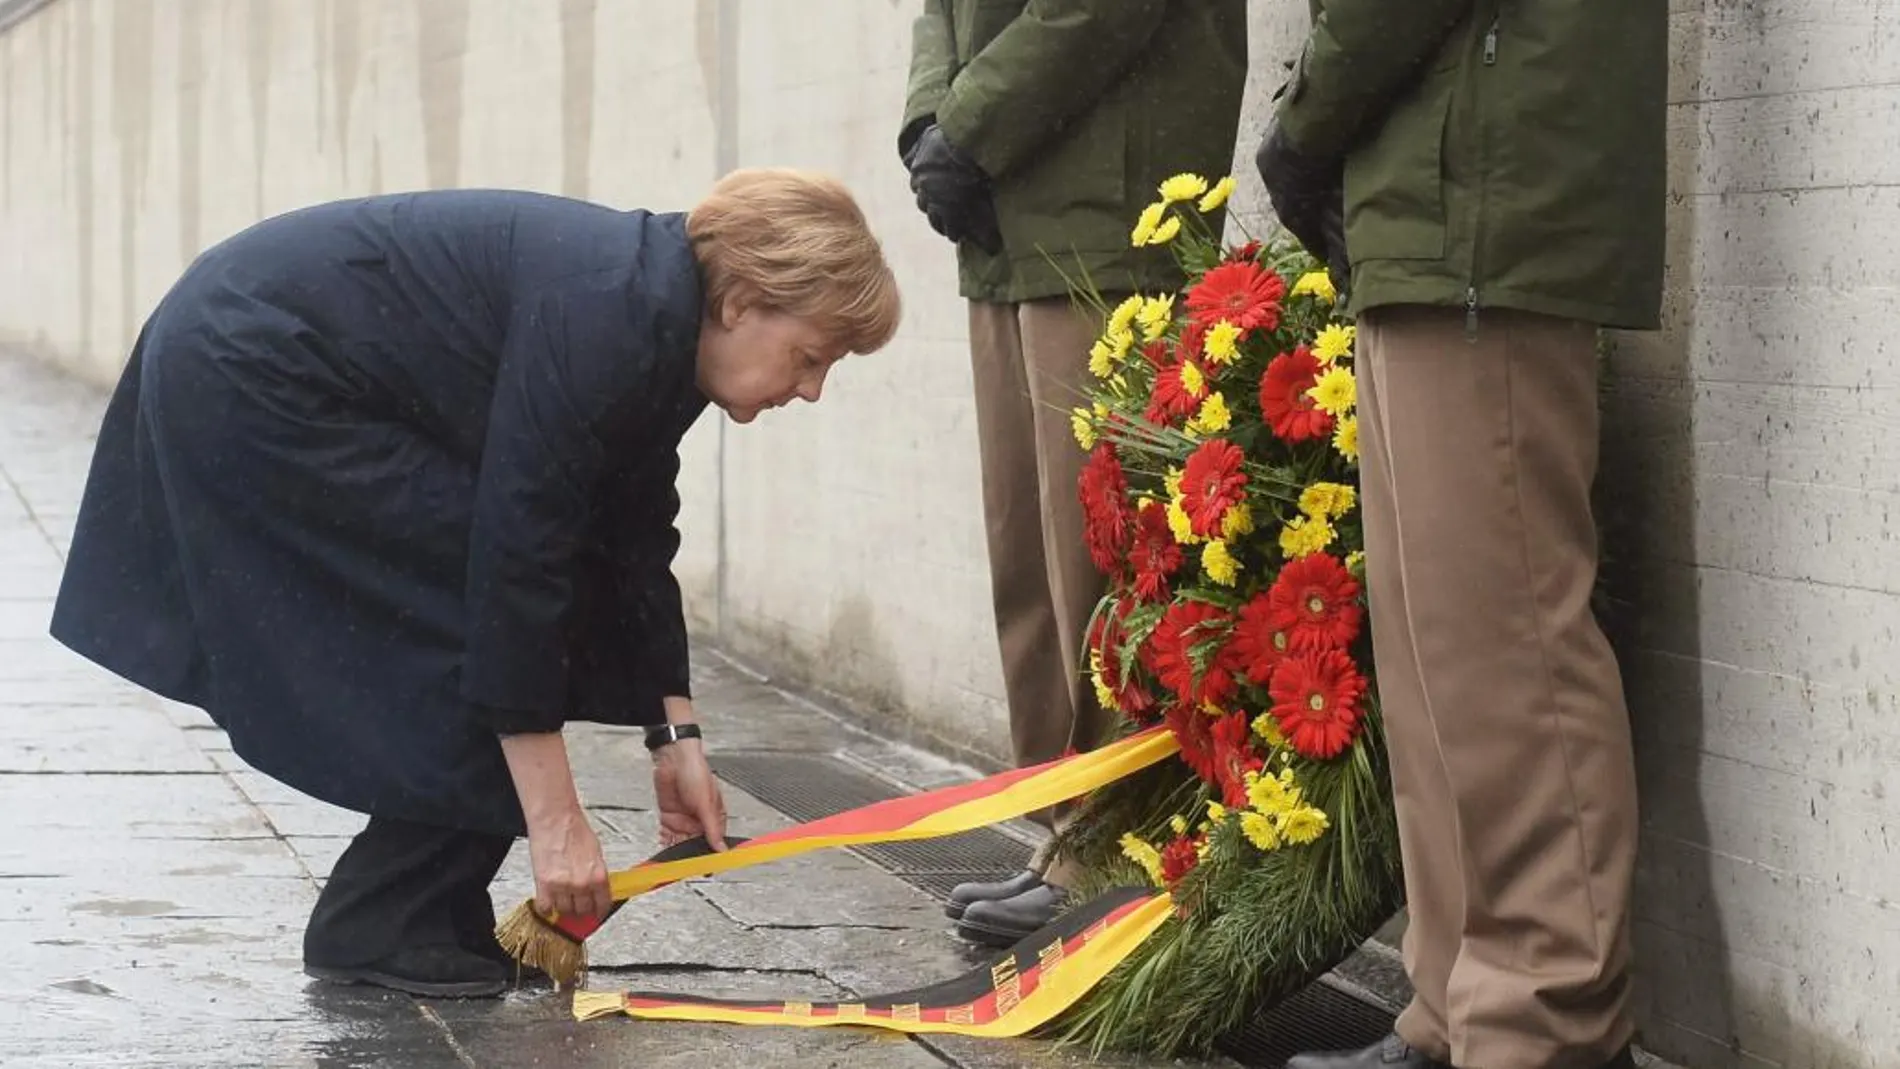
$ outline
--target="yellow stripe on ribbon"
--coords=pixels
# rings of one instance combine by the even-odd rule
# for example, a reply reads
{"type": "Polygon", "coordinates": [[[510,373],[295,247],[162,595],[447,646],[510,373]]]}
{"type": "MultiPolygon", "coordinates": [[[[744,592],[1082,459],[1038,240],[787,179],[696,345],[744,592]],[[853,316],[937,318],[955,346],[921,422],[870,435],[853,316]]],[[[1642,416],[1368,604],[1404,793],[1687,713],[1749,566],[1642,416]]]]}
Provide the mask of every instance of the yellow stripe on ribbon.
{"type": "MultiPolygon", "coordinates": [[[[664,862],[647,863],[610,874],[611,895],[618,902],[684,879],[705,876],[832,847],[935,838],[977,829],[1066,802],[1170,757],[1178,751],[1178,741],[1168,729],[1157,726],[1087,753],[1052,762],[1035,770],[991,778],[1010,781],[998,789],[925,814],[902,826],[869,826],[847,831],[848,820],[832,834],[794,834],[798,828],[763,836],[721,852],[664,862]]],[[[959,785],[897,800],[922,806],[939,797],[955,798],[969,793],[972,785],[959,785]]],[[[813,824],[843,821],[853,814],[843,814],[813,824]]]]}

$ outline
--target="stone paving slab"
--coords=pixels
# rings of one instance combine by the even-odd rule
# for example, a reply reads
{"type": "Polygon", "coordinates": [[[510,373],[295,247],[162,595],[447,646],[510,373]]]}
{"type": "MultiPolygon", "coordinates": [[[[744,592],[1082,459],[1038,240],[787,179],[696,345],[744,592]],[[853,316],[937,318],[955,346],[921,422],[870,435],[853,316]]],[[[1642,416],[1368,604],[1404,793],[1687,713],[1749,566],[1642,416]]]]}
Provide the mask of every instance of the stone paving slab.
{"type": "MultiPolygon", "coordinates": [[[[1039,1043],[912,1039],[862,1030],[759,1028],[571,1020],[568,996],[529,986],[496,1001],[441,1002],[312,982],[301,974],[301,931],[324,876],[364,820],[303,796],[248,768],[202,711],[157,699],[89,664],[47,638],[46,624],[104,396],[15,357],[0,353],[0,809],[8,818],[0,832],[0,1066],[17,1067],[275,1067],[349,1069],[388,1065],[424,1069],[757,1066],[830,1067],[1069,1066],[1079,1059],[1039,1043]]],[[[936,900],[847,851],[830,851],[664,889],[626,906],[592,942],[591,987],[759,996],[852,997],[952,978],[989,956],[952,936],[936,900]]],[[[967,780],[974,771],[878,738],[708,652],[696,652],[695,683],[714,747],[836,755],[913,790],[967,780]]],[[[637,732],[584,725],[569,732],[577,778],[612,865],[631,864],[657,847],[649,762],[637,732]]],[[[786,825],[788,818],[729,786],[731,832],[751,836],[786,825]]],[[[532,894],[525,842],[516,844],[493,891],[500,911],[532,894]]]]}

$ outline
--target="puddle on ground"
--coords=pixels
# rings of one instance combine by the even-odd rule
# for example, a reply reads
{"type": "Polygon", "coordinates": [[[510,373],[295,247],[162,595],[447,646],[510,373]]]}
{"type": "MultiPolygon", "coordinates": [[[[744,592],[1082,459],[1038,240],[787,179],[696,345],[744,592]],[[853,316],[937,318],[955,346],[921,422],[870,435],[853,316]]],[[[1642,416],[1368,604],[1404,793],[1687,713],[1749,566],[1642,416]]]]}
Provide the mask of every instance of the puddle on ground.
{"type": "Polygon", "coordinates": [[[168,901],[135,899],[97,899],[75,904],[68,908],[70,912],[87,912],[106,916],[129,917],[146,917],[162,915],[179,909],[176,904],[168,901]]]}
{"type": "Polygon", "coordinates": [[[57,989],[79,994],[115,998],[119,995],[109,987],[84,978],[55,982],[51,986],[57,989]]]}

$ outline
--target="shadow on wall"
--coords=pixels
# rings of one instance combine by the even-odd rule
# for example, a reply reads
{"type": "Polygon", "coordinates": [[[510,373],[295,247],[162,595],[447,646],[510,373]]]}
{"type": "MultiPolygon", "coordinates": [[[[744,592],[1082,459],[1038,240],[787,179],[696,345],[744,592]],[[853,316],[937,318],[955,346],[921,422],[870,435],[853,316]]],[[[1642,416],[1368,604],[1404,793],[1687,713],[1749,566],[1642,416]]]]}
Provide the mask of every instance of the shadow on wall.
{"type": "MultiPolygon", "coordinates": [[[[1706,845],[1711,840],[1699,782],[1699,755],[1704,734],[1700,589],[1697,556],[1695,397],[1697,177],[1703,165],[1695,127],[1671,118],[1666,293],[1661,334],[1608,336],[1599,496],[1603,509],[1605,577],[1611,601],[1605,622],[1621,662],[1634,733],[1642,808],[1642,836],[1633,906],[1636,982],[1634,1005],[1644,1048],[1695,1069],[1736,1064],[1731,1046],[1735,1017],[1724,931],[1706,845]],[[1671,799],[1666,813],[1650,804],[1659,796],[1671,799]]],[[[1683,101],[1700,98],[1704,36],[1700,17],[1674,19],[1670,100],[1683,101]]]]}

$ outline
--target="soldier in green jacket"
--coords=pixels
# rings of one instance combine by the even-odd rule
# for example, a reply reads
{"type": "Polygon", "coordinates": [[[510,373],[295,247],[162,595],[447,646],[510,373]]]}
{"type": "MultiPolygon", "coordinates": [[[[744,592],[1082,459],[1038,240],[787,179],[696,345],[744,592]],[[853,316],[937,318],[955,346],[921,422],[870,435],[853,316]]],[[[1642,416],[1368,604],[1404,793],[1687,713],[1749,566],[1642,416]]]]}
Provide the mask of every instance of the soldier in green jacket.
{"type": "Polygon", "coordinates": [[[1403,950],[1416,994],[1387,1043],[1365,1051],[1296,1057],[1289,1069],[1589,1069],[1630,1066],[1630,897],[1639,834],[1631,736],[1617,663],[1590,610],[1598,554],[1590,498],[1598,451],[1597,328],[1658,328],[1664,255],[1667,4],[1642,0],[1323,0],[1256,159],[1277,215],[1311,251],[1349,273],[1349,305],[1358,320],[1363,503],[1373,638],[1402,842],[1410,917],[1403,950]]]}
{"type": "MultiPolygon", "coordinates": [[[[1233,162],[1246,69],[1245,0],[927,0],[915,25],[909,91],[898,144],[921,208],[937,231],[958,245],[961,293],[969,302],[969,329],[992,586],[1015,760],[1023,766],[1095,745],[1100,714],[1080,667],[1087,622],[1104,586],[1086,552],[1076,481],[1085,458],[1071,436],[1067,414],[1088,384],[1087,353],[1102,324],[1070,300],[1068,279],[1088,279],[1112,304],[1131,291],[1172,292],[1185,281],[1164,249],[1131,247],[1133,220],[1167,176],[1181,172],[1225,176],[1233,162]]],[[[1048,922],[1063,905],[1067,878],[1060,860],[1039,854],[1029,871],[1001,883],[964,885],[953,890],[948,911],[965,937],[1006,946],[1048,922]]]]}

